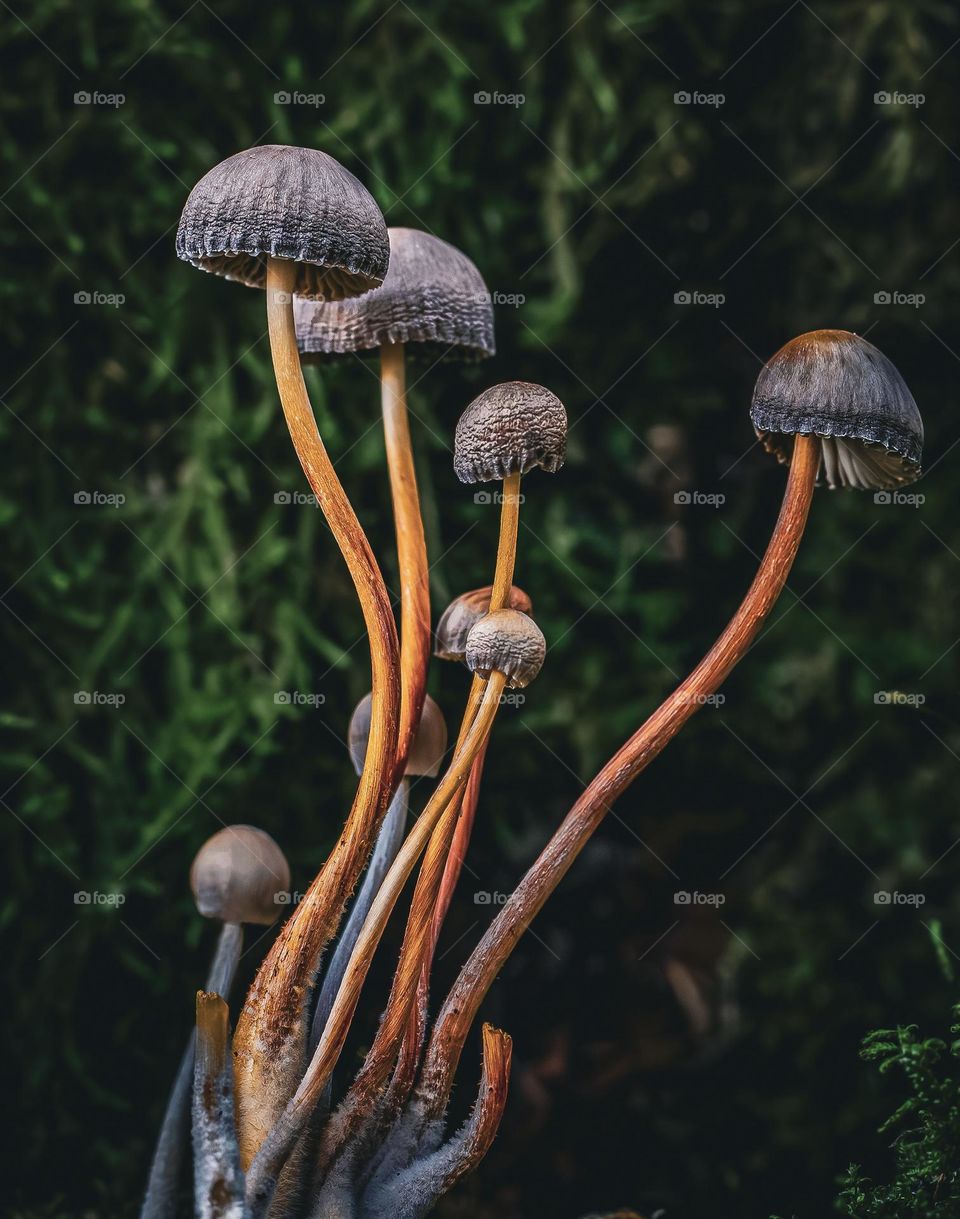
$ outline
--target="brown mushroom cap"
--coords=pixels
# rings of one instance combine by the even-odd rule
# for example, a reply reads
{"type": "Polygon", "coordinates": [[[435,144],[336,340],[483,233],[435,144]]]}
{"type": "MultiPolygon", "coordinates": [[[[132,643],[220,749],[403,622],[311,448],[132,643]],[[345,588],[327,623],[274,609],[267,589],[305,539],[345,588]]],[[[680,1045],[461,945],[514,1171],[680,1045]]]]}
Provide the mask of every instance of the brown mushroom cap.
{"type": "Polygon", "coordinates": [[[255,827],[241,824],[225,827],[207,840],[195,857],[190,872],[190,882],[197,908],[201,915],[228,923],[273,924],[282,908],[278,894],[286,894],[290,887],[290,869],[284,854],[270,835],[255,827]]]}
{"type": "MultiPolygon", "coordinates": [[[[425,698],[417,733],[408,757],[405,771],[405,775],[435,777],[439,771],[447,745],[447,728],[443,714],[434,699],[428,693],[425,698]]],[[[361,773],[365,760],[370,730],[372,701],[372,696],[369,692],[359,702],[353,712],[348,731],[348,746],[352,762],[357,774],[361,773]]]]}
{"type": "Polygon", "coordinates": [[[515,472],[524,473],[536,466],[553,473],[562,466],[566,450],[567,418],[565,408],[558,398],[543,386],[520,381],[497,384],[483,392],[468,405],[458,421],[455,437],[454,469],[460,481],[466,483],[500,480],[515,472]]]}
{"type": "Polygon", "coordinates": [[[924,426],[915,402],[899,371],[877,347],[850,331],[826,329],[809,332],[789,341],[767,362],[756,381],[751,408],[751,420],[765,447],[783,462],[789,462],[794,435],[819,435],[822,443],[822,470],[830,487],[893,488],[919,478],[924,426]]]}
{"type": "Polygon", "coordinates": [[[525,687],[537,676],[545,659],[546,643],[543,634],[533,619],[518,610],[504,609],[483,616],[472,628],[467,641],[466,662],[469,670],[486,678],[494,671],[502,673],[507,679],[507,685],[512,689],[525,687]]]}
{"type": "MultiPolygon", "coordinates": [[[[479,619],[489,612],[492,590],[492,584],[459,595],[447,606],[438,623],[435,634],[434,654],[442,660],[463,661],[465,657],[467,638],[471,629],[479,619]]],[[[532,602],[526,592],[514,584],[508,592],[507,607],[528,614],[532,613],[532,602]]]]}
{"type": "Polygon", "coordinates": [[[294,303],[297,343],[305,363],[349,353],[375,350],[386,344],[405,344],[425,358],[473,361],[495,354],[493,304],[485,283],[474,263],[455,247],[436,237],[413,228],[389,228],[390,262],[383,285],[361,296],[340,302],[322,303],[296,297],[294,303]]]}
{"type": "Polygon", "coordinates": [[[372,196],[353,174],[333,158],[318,150],[278,145],[263,145],[235,154],[211,169],[191,191],[180,219],[176,241],[177,256],[203,270],[259,288],[265,287],[268,257],[293,260],[299,264],[294,292],[304,297],[334,300],[355,296],[379,285],[387,273],[389,249],[385,220],[372,196]]]}

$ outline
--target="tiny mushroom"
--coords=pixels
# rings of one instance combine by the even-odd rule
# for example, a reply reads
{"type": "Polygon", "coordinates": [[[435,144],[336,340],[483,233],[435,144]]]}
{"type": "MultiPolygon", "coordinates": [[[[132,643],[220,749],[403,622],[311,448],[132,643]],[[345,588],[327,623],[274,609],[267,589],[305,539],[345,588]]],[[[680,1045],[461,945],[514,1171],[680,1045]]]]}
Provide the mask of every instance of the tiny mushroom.
{"type": "Polygon", "coordinates": [[[519,512],[521,475],[538,466],[551,473],[560,469],[566,456],[567,416],[564,406],[550,390],[533,383],[513,381],[498,384],[484,391],[469,404],[458,421],[455,436],[454,470],[461,483],[470,483],[503,480],[500,528],[496,569],[492,587],[491,610],[498,610],[505,605],[514,570],[519,512]]]}
{"type": "Polygon", "coordinates": [[[542,632],[532,618],[518,610],[502,609],[488,614],[481,618],[470,631],[466,649],[466,662],[470,671],[486,679],[494,671],[504,675],[508,687],[512,689],[524,688],[538,675],[545,659],[546,643],[542,632]]]}
{"type": "Polygon", "coordinates": [[[269,925],[276,921],[283,902],[287,901],[290,884],[290,870],[285,856],[271,836],[264,831],[248,825],[227,826],[212,836],[199,851],[191,868],[190,883],[199,912],[205,917],[228,923],[269,925]]]}
{"type": "MultiPolygon", "coordinates": [[[[406,762],[405,776],[437,777],[447,745],[447,731],[445,719],[438,705],[430,695],[426,695],[416,737],[406,762]]],[[[358,703],[351,718],[348,733],[348,742],[351,759],[357,774],[361,772],[366,754],[370,730],[372,697],[368,692],[358,703]]]]}
{"type": "Polygon", "coordinates": [[[431,619],[427,553],[407,410],[405,356],[408,351],[432,360],[475,361],[495,354],[492,300],[480,272],[468,257],[440,238],[412,228],[389,228],[390,262],[383,285],[358,297],[328,304],[298,296],[294,303],[297,340],[304,364],[357,352],[379,352],[383,424],[392,496],[401,591],[401,705],[397,761],[400,772],[420,721],[429,661],[431,619]]]}
{"type": "Polygon", "coordinates": [[[820,438],[823,472],[830,488],[888,489],[914,481],[919,476],[924,427],[914,399],[896,366],[872,344],[852,332],[826,329],[809,332],[790,340],[766,363],[756,382],[750,417],[765,447],[782,461],[789,461],[790,437],[812,434],[820,438]]]}
{"type": "MultiPolygon", "coordinates": [[[[461,661],[465,659],[467,638],[471,629],[479,619],[489,612],[492,592],[492,584],[461,594],[450,602],[439,621],[435,633],[434,653],[440,660],[461,661]]],[[[527,593],[516,585],[511,585],[506,600],[506,608],[518,610],[528,614],[532,613],[532,602],[527,593]]]]}

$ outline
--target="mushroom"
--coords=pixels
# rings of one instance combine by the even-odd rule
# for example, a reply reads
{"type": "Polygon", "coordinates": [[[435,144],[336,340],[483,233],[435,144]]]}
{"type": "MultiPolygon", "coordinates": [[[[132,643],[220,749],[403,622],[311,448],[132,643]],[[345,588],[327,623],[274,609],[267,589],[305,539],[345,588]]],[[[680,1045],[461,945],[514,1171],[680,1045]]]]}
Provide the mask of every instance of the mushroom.
{"type": "Polygon", "coordinates": [[[337,844],[263,962],[239,1019],[234,1039],[238,1113],[245,1164],[292,1092],[303,1066],[307,1034],[305,1006],[319,959],[369,853],[392,790],[399,707],[398,640],[388,593],[371,549],[321,439],[303,380],[293,318],[293,294],[336,300],[359,294],[383,282],[390,257],[385,221],[372,197],[353,175],[330,156],[312,149],[267,145],[240,152],[215,167],[192,189],[179,223],[177,255],[201,269],[266,290],[268,329],[279,396],[297,455],[350,571],[370,639],[373,700],[371,746],[351,810],[337,844]]]}
{"type": "MultiPolygon", "coordinates": [[[[480,749],[484,744],[497,711],[507,677],[494,671],[483,688],[480,704],[454,754],[452,762],[402,844],[375,897],[352,952],[335,999],[312,1058],[293,1097],[271,1129],[249,1167],[247,1178],[247,1201],[251,1219],[260,1219],[268,1213],[280,1172],[322,1095],[342,1050],[375,951],[400,894],[445,810],[458,796],[480,749]]],[[[401,1035],[409,1007],[389,1007],[374,1045],[379,1044],[382,1036],[396,1042],[401,1035]],[[385,1030],[391,1011],[395,1013],[400,1023],[385,1030]]],[[[418,933],[425,939],[429,931],[429,919],[424,919],[418,933]]]]}
{"type": "Polygon", "coordinates": [[[328,304],[298,296],[293,303],[298,345],[305,364],[349,353],[379,351],[383,423],[395,521],[401,592],[400,672],[401,702],[397,764],[400,772],[417,730],[426,687],[431,625],[428,563],[406,403],[405,355],[408,347],[433,359],[476,360],[494,355],[493,311],[490,295],[476,265],[455,247],[430,234],[411,228],[390,228],[390,264],[382,286],[359,297],[328,304]]]}
{"type": "MultiPolygon", "coordinates": [[[[361,929],[386,872],[396,855],[404,836],[409,796],[409,777],[437,777],[447,745],[447,730],[443,715],[435,700],[426,694],[419,729],[408,757],[405,774],[398,785],[383,822],[360,889],[339,937],[321,986],[313,1016],[310,1045],[314,1048],[321,1035],[361,929]]],[[[348,745],[352,763],[358,775],[362,769],[370,733],[371,697],[368,693],[357,705],[352,715],[348,732],[348,745]]]]}
{"type": "Polygon", "coordinates": [[[765,365],[756,383],[750,417],[765,447],[783,462],[789,461],[789,438],[796,435],[820,436],[823,471],[830,488],[889,489],[915,480],[919,476],[924,427],[915,402],[899,371],[883,353],[862,337],[844,330],[817,330],[796,337],[782,347],[765,365]]]}
{"type": "Polygon", "coordinates": [[[512,689],[524,688],[538,675],[545,659],[546,643],[542,632],[532,618],[518,610],[502,609],[487,614],[478,621],[471,630],[467,639],[465,660],[470,671],[487,680],[492,672],[499,672],[506,677],[508,687],[512,689]]]}
{"type": "Polygon", "coordinates": [[[458,421],[455,436],[454,470],[460,481],[469,484],[502,480],[501,518],[496,569],[491,594],[490,610],[503,608],[513,575],[519,515],[521,475],[538,466],[551,473],[562,467],[565,455],[567,427],[566,411],[559,399],[544,387],[533,383],[515,381],[498,384],[484,391],[469,404],[458,421]]]}
{"type": "MultiPolygon", "coordinates": [[[[435,634],[434,655],[441,659],[453,661],[465,661],[466,641],[471,629],[480,618],[490,612],[492,584],[460,595],[449,604],[439,620],[435,634]]],[[[511,585],[505,601],[506,608],[519,610],[529,615],[532,611],[532,603],[525,591],[515,585],[511,585]]]]}
{"type": "Polygon", "coordinates": [[[227,1005],[220,994],[200,991],[196,997],[196,1063],[193,1083],[192,1134],[194,1158],[194,1198],[196,1219],[243,1219],[244,1182],[234,1119],[233,1084],[229,1043],[227,1005]]]}
{"type": "MultiPolygon", "coordinates": [[[[269,925],[276,921],[290,886],[290,872],[286,857],[269,834],[248,824],[222,828],[201,847],[190,869],[190,883],[199,914],[223,923],[204,990],[228,998],[243,945],[242,923],[269,925]]],[[[191,1032],[172,1088],[157,1141],[140,1219],[172,1219],[176,1212],[177,1192],[194,1074],[195,1032],[191,1032]]]]}
{"type": "Polygon", "coordinates": [[[752,421],[781,454],[793,429],[794,442],[783,503],[768,547],[745,598],[706,656],[596,775],[586,787],[467,960],[433,1026],[418,1091],[423,1123],[434,1121],[445,1111],[463,1044],[482,999],[522,934],[558,885],[613,803],[723,682],[751,645],[785,584],[802,538],[826,437],[831,445],[830,461],[823,457],[828,479],[842,486],[889,485],[888,479],[908,480],[919,473],[923,429],[920,415],[894,366],[870,345],[845,332],[823,331],[799,337],[776,354],[761,372],[754,397],[752,421]]]}

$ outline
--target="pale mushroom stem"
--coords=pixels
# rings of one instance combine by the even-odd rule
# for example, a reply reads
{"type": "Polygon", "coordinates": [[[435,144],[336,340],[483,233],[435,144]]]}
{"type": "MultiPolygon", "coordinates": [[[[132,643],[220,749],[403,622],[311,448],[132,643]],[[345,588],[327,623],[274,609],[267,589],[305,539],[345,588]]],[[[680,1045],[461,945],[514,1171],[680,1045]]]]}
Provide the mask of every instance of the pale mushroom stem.
{"type": "Polygon", "coordinates": [[[251,1219],[258,1219],[267,1214],[280,1172],[310,1117],[343,1048],[374,953],[396,903],[433,830],[450,801],[457,799],[476,755],[485,740],[499,706],[506,678],[495,671],[485,683],[480,705],[459,751],[402,845],[377,894],[353,951],[342,983],[314,1055],[296,1091],[262,1145],[250,1167],[247,1179],[247,1201],[251,1219]]]}
{"type": "MultiPolygon", "coordinates": [[[[150,1171],[146,1193],[139,1219],[173,1219],[177,1212],[178,1190],[184,1151],[188,1142],[190,1119],[190,1100],[193,1088],[196,1036],[195,1027],[190,1033],[169,1098],[159,1134],[150,1171]]],[[[218,993],[224,1000],[228,1000],[243,944],[243,928],[237,923],[226,923],[222,926],[204,991],[218,993]]]]}
{"type": "Polygon", "coordinates": [[[797,435],[780,515],[756,576],[740,607],[706,656],[591,781],[489,927],[461,971],[436,1020],[425,1057],[418,1093],[427,1119],[439,1117],[444,1113],[464,1042],[482,1000],[516,944],[617,798],[665,747],[744,656],[781,593],[799,548],[812,498],[822,450],[817,437],[797,435]]]}
{"type": "Polygon", "coordinates": [[[394,515],[401,595],[400,668],[401,696],[399,734],[395,775],[402,775],[410,749],[416,736],[424,701],[431,646],[431,623],[429,573],[424,529],[418,492],[406,397],[405,348],[403,344],[387,344],[380,348],[382,409],[384,433],[394,515]]]}
{"type": "Polygon", "coordinates": [[[345,901],[353,889],[370,852],[393,788],[399,708],[398,639],[388,594],[372,551],[322,442],[303,379],[294,326],[293,300],[296,266],[291,260],[268,260],[266,290],[268,325],[276,380],[287,424],[300,462],[343,555],[355,586],[369,636],[372,672],[372,707],[368,747],[354,802],[337,843],[261,965],[238,1022],[234,1040],[237,1104],[244,1165],[249,1162],[294,1090],[303,1070],[307,1038],[305,1007],[322,950],[335,932],[345,901]]]}

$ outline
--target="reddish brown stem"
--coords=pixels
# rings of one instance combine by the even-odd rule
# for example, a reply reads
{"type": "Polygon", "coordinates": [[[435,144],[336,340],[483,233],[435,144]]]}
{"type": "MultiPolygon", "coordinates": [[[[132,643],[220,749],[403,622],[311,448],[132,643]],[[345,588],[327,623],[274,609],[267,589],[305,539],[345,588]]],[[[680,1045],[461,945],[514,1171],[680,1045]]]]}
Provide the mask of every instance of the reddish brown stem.
{"type": "Polygon", "coordinates": [[[816,437],[797,436],[783,504],[772,537],[755,578],[735,616],[697,667],[658,708],[591,781],[493,922],[464,966],[440,1012],[429,1043],[419,1088],[428,1116],[439,1117],[445,1109],[464,1042],[482,1000],[520,937],[559,883],[616,799],[682,728],[709,695],[716,691],[750,646],[782,590],[798,550],[812,498],[820,457],[820,443],[816,437]]]}
{"type": "Polygon", "coordinates": [[[357,794],[339,839],[293,915],[284,926],[260,968],[239,1019],[234,1039],[237,1106],[243,1163],[246,1168],[298,1084],[305,1062],[307,1030],[305,1007],[323,948],[336,930],[345,903],[367,859],[391,794],[396,753],[399,701],[397,632],[387,591],[369,543],[341,485],[321,439],[303,380],[295,334],[292,297],[296,268],[294,262],[269,259],[266,289],[269,334],[278,390],[293,444],[308,480],[340,548],[357,592],[370,641],[373,692],[370,736],[357,794]]]}
{"type": "Polygon", "coordinates": [[[428,559],[417,484],[406,399],[405,349],[402,344],[381,346],[381,384],[383,425],[394,515],[401,594],[400,667],[401,701],[395,781],[403,775],[407,758],[417,732],[424,702],[431,645],[431,618],[428,559]]]}

